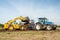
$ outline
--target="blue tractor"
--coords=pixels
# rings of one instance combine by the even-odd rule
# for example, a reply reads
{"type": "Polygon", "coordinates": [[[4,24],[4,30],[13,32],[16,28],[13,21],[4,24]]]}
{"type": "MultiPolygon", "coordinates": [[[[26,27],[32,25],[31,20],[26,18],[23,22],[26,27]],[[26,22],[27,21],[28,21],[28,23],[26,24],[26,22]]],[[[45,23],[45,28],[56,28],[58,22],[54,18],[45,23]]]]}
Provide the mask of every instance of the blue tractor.
{"type": "Polygon", "coordinates": [[[57,24],[56,26],[53,22],[49,22],[47,18],[43,17],[45,18],[38,18],[38,21],[35,26],[36,30],[55,30],[57,26],[57,24]]]}

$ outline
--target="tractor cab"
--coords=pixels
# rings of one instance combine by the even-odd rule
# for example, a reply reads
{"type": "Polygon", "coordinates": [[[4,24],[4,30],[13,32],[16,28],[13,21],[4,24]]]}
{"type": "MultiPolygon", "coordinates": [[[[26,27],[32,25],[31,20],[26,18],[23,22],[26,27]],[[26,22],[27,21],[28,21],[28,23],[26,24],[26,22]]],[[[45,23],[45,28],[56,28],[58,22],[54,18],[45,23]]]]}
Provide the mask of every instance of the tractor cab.
{"type": "Polygon", "coordinates": [[[39,18],[39,20],[40,24],[45,25],[52,25],[53,23],[54,22],[49,22],[47,18],[43,17],[45,18],[39,18]]]}
{"type": "Polygon", "coordinates": [[[46,24],[47,20],[47,18],[43,17],[45,18],[38,18],[39,23],[42,24],[46,24]]]}

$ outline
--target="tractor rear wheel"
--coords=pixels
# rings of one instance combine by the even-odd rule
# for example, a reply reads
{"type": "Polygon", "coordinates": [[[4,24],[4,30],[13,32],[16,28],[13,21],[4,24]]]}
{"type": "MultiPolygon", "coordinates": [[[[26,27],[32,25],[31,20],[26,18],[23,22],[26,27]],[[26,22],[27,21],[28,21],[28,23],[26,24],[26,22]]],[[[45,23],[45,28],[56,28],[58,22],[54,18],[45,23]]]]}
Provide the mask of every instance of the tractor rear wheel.
{"type": "Polygon", "coordinates": [[[37,23],[35,27],[37,31],[38,30],[41,30],[42,28],[41,24],[37,23]]]}

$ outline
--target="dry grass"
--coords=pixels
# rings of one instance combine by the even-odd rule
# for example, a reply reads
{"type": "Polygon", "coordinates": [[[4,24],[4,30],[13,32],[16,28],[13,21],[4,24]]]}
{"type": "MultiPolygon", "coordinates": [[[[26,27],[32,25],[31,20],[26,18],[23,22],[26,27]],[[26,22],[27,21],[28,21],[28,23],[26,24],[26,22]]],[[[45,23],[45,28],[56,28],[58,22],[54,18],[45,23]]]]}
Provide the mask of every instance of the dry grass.
{"type": "Polygon", "coordinates": [[[57,31],[10,31],[0,32],[0,40],[60,40],[60,30],[55,30],[57,31]]]}
{"type": "Polygon", "coordinates": [[[0,40],[60,40],[60,29],[58,28],[57,30],[51,31],[0,31],[0,40]]]}

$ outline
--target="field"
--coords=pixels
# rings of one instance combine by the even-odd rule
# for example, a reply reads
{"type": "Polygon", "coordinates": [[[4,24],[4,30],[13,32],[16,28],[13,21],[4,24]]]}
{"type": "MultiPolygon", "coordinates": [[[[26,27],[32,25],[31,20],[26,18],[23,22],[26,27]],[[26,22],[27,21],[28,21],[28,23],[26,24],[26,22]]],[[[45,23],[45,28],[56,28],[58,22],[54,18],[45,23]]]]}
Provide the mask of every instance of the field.
{"type": "Polygon", "coordinates": [[[60,40],[60,30],[58,29],[54,31],[40,31],[42,30],[38,31],[30,31],[32,30],[28,31],[0,31],[0,40],[60,40]]]}

